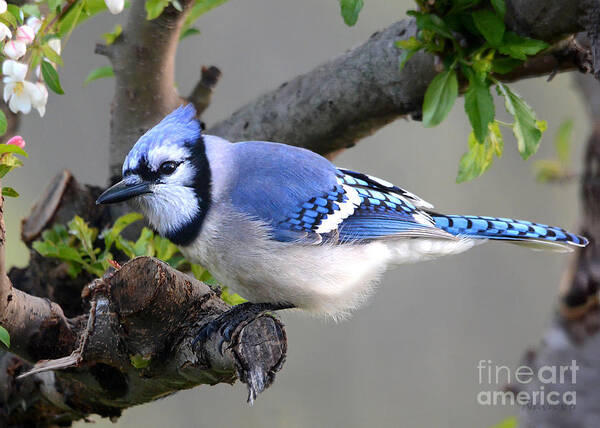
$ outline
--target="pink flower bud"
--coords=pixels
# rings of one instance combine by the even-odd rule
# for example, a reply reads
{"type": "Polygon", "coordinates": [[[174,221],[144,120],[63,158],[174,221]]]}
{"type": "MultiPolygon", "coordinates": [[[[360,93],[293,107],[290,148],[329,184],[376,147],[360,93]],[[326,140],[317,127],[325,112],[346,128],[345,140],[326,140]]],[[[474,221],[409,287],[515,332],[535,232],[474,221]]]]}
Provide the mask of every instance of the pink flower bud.
{"type": "Polygon", "coordinates": [[[25,55],[26,51],[26,45],[24,42],[17,40],[11,40],[6,43],[4,47],[3,52],[6,56],[14,60],[17,60],[25,55]]]}
{"type": "Polygon", "coordinates": [[[9,139],[6,144],[9,145],[15,145],[21,148],[24,148],[26,144],[25,140],[21,137],[21,136],[17,135],[9,139]]]}
{"type": "Polygon", "coordinates": [[[16,33],[16,39],[23,42],[28,45],[32,43],[35,37],[35,32],[33,28],[27,25],[23,25],[19,27],[18,26],[16,33]]]}

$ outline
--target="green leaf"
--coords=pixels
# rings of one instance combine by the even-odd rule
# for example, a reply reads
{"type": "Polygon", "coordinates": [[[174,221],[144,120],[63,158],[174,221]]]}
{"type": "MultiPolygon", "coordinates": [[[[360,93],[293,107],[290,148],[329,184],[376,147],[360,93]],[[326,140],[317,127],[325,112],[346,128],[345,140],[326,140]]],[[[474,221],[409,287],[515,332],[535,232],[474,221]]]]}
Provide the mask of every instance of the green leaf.
{"type": "Polygon", "coordinates": [[[65,94],[60,84],[59,77],[57,72],[53,65],[47,61],[43,60],[41,63],[41,69],[43,78],[49,88],[53,91],[58,94],[65,94]]]}
{"type": "Polygon", "coordinates": [[[106,248],[110,249],[117,238],[123,231],[126,228],[130,225],[138,221],[144,219],[142,215],[138,213],[132,212],[119,217],[114,223],[110,229],[104,231],[102,235],[104,239],[106,248]]]}
{"type": "MultiPolygon", "coordinates": [[[[0,15],[0,20],[2,20],[5,24],[9,26],[16,27],[18,26],[17,18],[9,11],[7,11],[1,14],[0,15]]],[[[9,7],[11,6],[10,4],[9,7]]]]}
{"type": "Polygon", "coordinates": [[[4,327],[0,326],[0,342],[1,342],[8,348],[10,348],[10,335],[9,333],[4,327]]]}
{"type": "Polygon", "coordinates": [[[153,257],[155,252],[153,244],[154,236],[154,232],[145,226],[142,230],[138,239],[133,246],[135,257],[145,256],[153,257]]]}
{"type": "Polygon", "coordinates": [[[543,159],[535,162],[534,166],[535,176],[537,181],[542,183],[546,183],[554,181],[558,181],[567,178],[569,174],[568,170],[563,163],[555,159],[543,159]]]}
{"type": "Polygon", "coordinates": [[[454,38],[452,33],[450,29],[444,21],[438,16],[434,14],[418,13],[414,15],[416,17],[417,27],[422,30],[429,30],[434,32],[446,38],[450,39],[454,38]]]}
{"type": "Polygon", "coordinates": [[[341,14],[347,26],[353,26],[356,24],[360,12],[363,7],[363,0],[339,0],[340,4],[341,14]]]}
{"type": "Polygon", "coordinates": [[[406,63],[406,62],[417,52],[413,51],[403,50],[399,57],[399,72],[402,71],[406,63]]]}
{"type": "Polygon", "coordinates": [[[463,155],[459,163],[459,170],[456,181],[459,183],[471,180],[483,174],[492,164],[494,155],[501,156],[503,149],[503,145],[502,138],[498,124],[494,121],[489,128],[488,136],[482,143],[478,142],[473,132],[470,133],[468,141],[469,151],[463,155]]]}
{"type": "Polygon", "coordinates": [[[12,144],[0,144],[0,154],[9,153],[17,154],[25,157],[29,157],[26,151],[20,147],[16,145],[12,144]]]}
{"type": "Polygon", "coordinates": [[[16,5],[12,4],[8,4],[7,9],[7,13],[10,13],[15,18],[19,25],[23,23],[24,19],[24,15],[20,7],[16,5]]]}
{"type": "Polygon", "coordinates": [[[37,4],[24,4],[21,8],[21,9],[26,16],[33,16],[39,19],[41,16],[40,10],[37,4]]]}
{"type": "Polygon", "coordinates": [[[2,194],[3,196],[12,197],[19,197],[19,193],[17,191],[10,187],[2,187],[2,194]]]}
{"type": "Polygon", "coordinates": [[[0,135],[4,135],[6,133],[7,127],[7,119],[5,114],[1,109],[0,111],[0,135]]]}
{"type": "Polygon", "coordinates": [[[498,82],[497,89],[500,95],[504,96],[505,100],[505,107],[508,113],[514,117],[515,121],[513,124],[513,132],[517,140],[519,152],[524,159],[528,158],[537,151],[541,139],[543,124],[538,122],[532,109],[520,96],[513,92],[504,84],[498,82]]]}
{"type": "Polygon", "coordinates": [[[209,271],[203,268],[202,266],[194,264],[191,264],[191,270],[193,275],[196,279],[205,283],[209,285],[217,285],[216,281],[212,276],[209,271]]]}
{"type": "Polygon", "coordinates": [[[192,27],[185,29],[181,34],[179,38],[180,41],[188,37],[195,35],[199,35],[201,34],[200,30],[197,29],[193,27],[192,27]]]}
{"type": "Polygon", "coordinates": [[[91,227],[79,216],[75,216],[68,224],[69,234],[75,236],[80,242],[82,246],[84,251],[91,260],[94,261],[96,260],[93,244],[97,235],[97,230],[91,227]]]}
{"type": "Polygon", "coordinates": [[[507,31],[504,37],[503,43],[497,47],[498,51],[515,59],[525,60],[529,54],[529,56],[536,54],[549,46],[548,44],[543,41],[520,36],[513,32],[507,31]]]}
{"type": "Polygon", "coordinates": [[[54,63],[59,65],[62,66],[64,65],[63,61],[60,55],[46,43],[41,48],[42,51],[44,56],[49,60],[54,63]]]}
{"type": "Polygon", "coordinates": [[[151,20],[155,19],[162,14],[163,10],[169,5],[169,0],[146,0],[145,5],[146,12],[147,14],[146,19],[151,20]]]}
{"type": "Polygon", "coordinates": [[[80,263],[85,263],[81,255],[77,249],[62,243],[56,246],[57,252],[57,258],[67,261],[72,261],[80,263]]]}
{"type": "MultiPolygon", "coordinates": [[[[483,56],[479,54],[475,55],[472,60],[472,68],[476,75],[481,81],[485,81],[492,69],[492,62],[494,54],[494,50],[489,50],[491,51],[487,55],[483,56]]],[[[462,65],[463,74],[468,75],[469,71],[470,71],[468,67],[462,65]]]]}
{"type": "Polygon", "coordinates": [[[504,20],[506,12],[506,5],[505,0],[491,0],[491,3],[493,8],[498,16],[503,20],[504,20]]]}
{"type": "MultiPolygon", "coordinates": [[[[179,251],[177,246],[167,239],[156,235],[153,241],[153,245],[155,249],[155,257],[166,262],[171,260],[179,251]]],[[[172,261],[175,262],[175,260],[172,261]]]]}
{"type": "Polygon", "coordinates": [[[59,7],[61,6],[62,2],[62,0],[48,0],[48,6],[50,11],[52,12],[56,12],[59,7]]]}
{"type": "Polygon", "coordinates": [[[512,58],[497,58],[492,61],[492,71],[496,73],[503,74],[509,73],[517,67],[523,64],[523,60],[519,60],[512,58]]]}
{"type": "Polygon", "coordinates": [[[422,42],[413,36],[407,39],[401,40],[395,42],[396,46],[397,47],[405,50],[414,51],[421,49],[423,46],[422,42]]]}
{"type": "Polygon", "coordinates": [[[399,71],[402,71],[407,61],[419,50],[423,47],[423,43],[414,37],[410,37],[410,38],[403,40],[396,41],[396,47],[403,49],[399,57],[399,71]]]}
{"type": "Polygon", "coordinates": [[[438,74],[429,85],[425,94],[423,106],[423,125],[426,127],[432,127],[437,125],[442,122],[451,109],[458,95],[458,82],[456,72],[452,69],[438,74]]]}
{"type": "Polygon", "coordinates": [[[555,140],[555,144],[557,153],[557,156],[561,163],[568,164],[570,160],[571,143],[572,139],[573,123],[573,119],[568,119],[561,123],[557,132],[555,140]]]}
{"type": "Polygon", "coordinates": [[[0,164],[0,179],[2,178],[9,172],[14,168],[7,165],[0,164]]]}
{"type": "Polygon", "coordinates": [[[487,41],[493,46],[499,46],[502,42],[505,30],[505,25],[502,19],[491,10],[483,9],[484,10],[479,10],[472,13],[475,25],[487,41]]]}
{"type": "Polygon", "coordinates": [[[127,240],[120,235],[116,235],[118,236],[115,239],[115,244],[116,248],[123,252],[130,259],[132,259],[136,257],[135,249],[134,246],[133,242],[127,240]]]}
{"type": "Polygon", "coordinates": [[[201,16],[205,13],[218,6],[228,1],[229,0],[196,0],[195,4],[190,11],[185,21],[184,25],[184,29],[189,28],[193,22],[194,22],[201,16]]]}
{"type": "MultiPolygon", "coordinates": [[[[76,5],[70,8],[66,15],[60,20],[58,34],[61,38],[72,31],[77,26],[86,20],[107,9],[106,5],[104,0],[76,0],[78,1],[76,5]]],[[[129,7],[129,4],[126,0],[125,7],[129,7]]]]}
{"type": "Polygon", "coordinates": [[[133,367],[137,369],[142,369],[146,367],[150,364],[151,360],[151,356],[144,356],[140,354],[130,355],[130,360],[133,367]]]}
{"type": "Polygon", "coordinates": [[[221,289],[221,299],[231,306],[234,306],[243,303],[247,302],[247,300],[242,297],[238,294],[236,293],[230,292],[228,287],[224,286],[221,289]]]}
{"type": "Polygon", "coordinates": [[[88,85],[91,82],[103,78],[114,77],[114,71],[112,66],[104,66],[95,69],[91,71],[87,76],[84,82],[84,86],[88,85]]]}
{"type": "Polygon", "coordinates": [[[118,24],[116,24],[112,32],[104,33],[102,36],[104,39],[107,45],[109,45],[113,44],[118,37],[122,34],[122,26],[118,24]]]}
{"type": "Polygon", "coordinates": [[[488,133],[489,125],[493,122],[495,114],[495,109],[493,99],[488,84],[483,82],[472,73],[469,74],[469,86],[465,94],[465,109],[475,135],[476,139],[480,142],[484,141],[488,133]]]}

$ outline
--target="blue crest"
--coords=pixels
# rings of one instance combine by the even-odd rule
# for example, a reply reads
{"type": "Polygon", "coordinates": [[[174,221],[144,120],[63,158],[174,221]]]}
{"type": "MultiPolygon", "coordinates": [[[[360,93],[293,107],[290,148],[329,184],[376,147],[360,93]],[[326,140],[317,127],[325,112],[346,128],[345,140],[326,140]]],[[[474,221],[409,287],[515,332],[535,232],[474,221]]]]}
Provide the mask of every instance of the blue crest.
{"type": "Polygon", "coordinates": [[[180,106],[168,115],[160,122],[155,126],[146,132],[134,145],[124,161],[122,171],[124,176],[127,171],[136,170],[143,158],[148,160],[151,152],[159,147],[166,150],[170,147],[174,150],[189,146],[199,139],[201,135],[202,129],[200,121],[196,117],[196,111],[192,103],[180,106]]]}

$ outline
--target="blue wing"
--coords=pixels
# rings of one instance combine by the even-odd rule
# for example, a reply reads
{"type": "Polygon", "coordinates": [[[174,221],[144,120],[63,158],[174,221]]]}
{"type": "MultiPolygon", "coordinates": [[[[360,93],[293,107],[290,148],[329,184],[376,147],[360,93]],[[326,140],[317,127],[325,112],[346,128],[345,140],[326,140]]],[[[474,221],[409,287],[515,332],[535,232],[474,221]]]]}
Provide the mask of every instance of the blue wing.
{"type": "Polygon", "coordinates": [[[271,225],[273,239],[280,241],[300,241],[306,243],[318,243],[325,239],[336,240],[340,243],[389,237],[432,237],[454,239],[452,235],[437,227],[431,217],[419,208],[431,206],[414,195],[383,181],[363,174],[337,168],[326,159],[310,151],[275,143],[255,142],[235,143],[236,165],[239,165],[232,188],[232,204],[239,210],[271,225]]]}

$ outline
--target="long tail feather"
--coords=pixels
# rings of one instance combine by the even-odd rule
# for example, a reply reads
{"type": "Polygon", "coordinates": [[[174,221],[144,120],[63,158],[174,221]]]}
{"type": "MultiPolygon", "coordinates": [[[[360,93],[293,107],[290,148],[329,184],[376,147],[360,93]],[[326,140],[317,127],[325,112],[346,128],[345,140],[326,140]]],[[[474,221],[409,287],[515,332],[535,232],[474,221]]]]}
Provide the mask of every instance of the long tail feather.
{"type": "Polygon", "coordinates": [[[585,247],[589,242],[585,237],[573,234],[561,228],[523,220],[483,216],[461,215],[445,215],[431,213],[437,227],[456,236],[482,239],[501,240],[534,248],[561,251],[569,251],[576,247],[585,247]]]}

